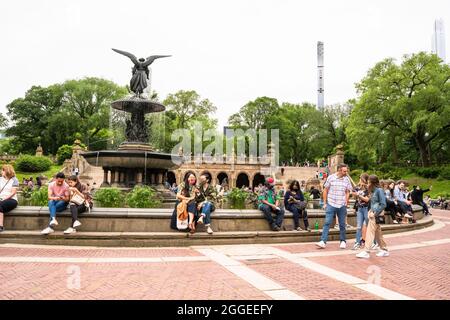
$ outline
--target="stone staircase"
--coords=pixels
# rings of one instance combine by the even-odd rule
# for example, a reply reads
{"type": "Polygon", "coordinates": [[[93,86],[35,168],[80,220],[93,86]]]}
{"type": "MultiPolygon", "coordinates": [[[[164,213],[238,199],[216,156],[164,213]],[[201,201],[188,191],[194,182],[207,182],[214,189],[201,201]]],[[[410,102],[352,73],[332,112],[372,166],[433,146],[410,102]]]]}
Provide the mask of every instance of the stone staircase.
{"type": "Polygon", "coordinates": [[[280,169],[276,174],[276,178],[280,180],[281,183],[286,184],[290,180],[298,180],[299,182],[304,181],[306,182],[310,179],[314,179],[316,174],[316,171],[320,169],[316,167],[291,167],[287,166],[282,168],[284,168],[284,175],[281,175],[281,166],[280,169]]]}

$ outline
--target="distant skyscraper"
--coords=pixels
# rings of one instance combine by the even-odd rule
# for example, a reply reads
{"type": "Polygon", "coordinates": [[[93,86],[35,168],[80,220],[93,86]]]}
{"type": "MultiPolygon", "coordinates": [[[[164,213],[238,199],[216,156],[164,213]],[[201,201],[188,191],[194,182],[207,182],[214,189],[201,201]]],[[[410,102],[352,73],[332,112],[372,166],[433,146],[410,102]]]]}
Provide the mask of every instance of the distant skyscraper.
{"type": "Polygon", "coordinates": [[[439,57],[445,62],[446,62],[446,53],[445,34],[444,23],[443,19],[436,19],[434,25],[434,32],[432,38],[432,52],[436,54],[439,57]]]}
{"type": "Polygon", "coordinates": [[[318,109],[323,109],[324,107],[324,46],[323,42],[318,41],[320,42],[317,42],[317,48],[318,70],[318,100],[317,105],[318,109]]]}

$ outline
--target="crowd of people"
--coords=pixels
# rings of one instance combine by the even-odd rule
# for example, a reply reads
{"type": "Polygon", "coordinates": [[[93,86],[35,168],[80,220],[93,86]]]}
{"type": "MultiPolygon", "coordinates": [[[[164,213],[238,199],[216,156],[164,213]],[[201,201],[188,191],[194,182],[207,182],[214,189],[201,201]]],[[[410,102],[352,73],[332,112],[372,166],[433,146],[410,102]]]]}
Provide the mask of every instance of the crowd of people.
{"type": "MultiPolygon", "coordinates": [[[[368,258],[370,249],[377,247],[380,249],[378,256],[388,256],[387,247],[382,235],[380,225],[385,223],[385,215],[391,216],[393,223],[415,223],[412,204],[422,206],[425,215],[431,215],[424,194],[432,188],[423,190],[418,185],[409,190],[404,181],[379,180],[377,176],[364,173],[360,175],[358,184],[354,183],[348,173],[348,165],[340,164],[336,173],[329,175],[323,186],[322,195],[319,189],[312,187],[307,191],[305,181],[292,180],[286,187],[276,188],[274,179],[270,177],[253,189],[243,186],[243,190],[254,196],[256,208],[262,212],[272,231],[282,230],[286,210],[292,213],[294,230],[311,232],[308,220],[306,190],[313,199],[318,199],[325,212],[325,220],[320,240],[316,246],[325,249],[330,229],[336,219],[335,229],[339,229],[340,248],[346,249],[346,230],[350,227],[347,222],[347,208],[352,196],[355,200],[354,209],[356,213],[356,238],[352,250],[363,249],[357,257],[368,258]]],[[[211,177],[207,172],[198,178],[191,172],[180,185],[167,186],[176,194],[176,201],[171,221],[171,229],[183,230],[195,233],[198,225],[204,225],[208,234],[214,234],[211,225],[211,215],[216,209],[220,201],[228,191],[227,184],[212,186],[211,177]]],[[[77,175],[72,175],[66,179],[64,173],[57,173],[48,186],[49,225],[40,233],[46,235],[53,233],[58,223],[56,215],[69,207],[72,217],[72,222],[64,232],[66,234],[74,233],[81,224],[78,215],[91,209],[93,205],[91,193],[88,186],[80,182],[77,175]]],[[[19,182],[11,165],[3,165],[0,180],[0,232],[4,230],[3,223],[4,215],[18,206],[17,194],[19,182]]],[[[27,185],[33,180],[29,179],[27,185]]],[[[431,202],[431,206],[437,205],[431,202]]]]}
{"type": "MultiPolygon", "coordinates": [[[[76,175],[68,176],[67,182],[64,173],[57,173],[48,186],[48,196],[49,224],[40,234],[47,235],[54,232],[54,228],[59,224],[56,218],[57,213],[66,210],[69,206],[72,217],[71,225],[63,232],[69,234],[76,232],[76,228],[82,225],[77,216],[91,209],[93,205],[91,194],[87,185],[81,183],[76,175]]],[[[14,168],[10,165],[3,165],[0,180],[0,232],[4,231],[4,215],[10,212],[18,206],[18,199],[17,195],[20,185],[15,173],[14,168]]],[[[26,185],[28,187],[39,187],[42,185],[30,186],[31,178],[26,185]]]]}

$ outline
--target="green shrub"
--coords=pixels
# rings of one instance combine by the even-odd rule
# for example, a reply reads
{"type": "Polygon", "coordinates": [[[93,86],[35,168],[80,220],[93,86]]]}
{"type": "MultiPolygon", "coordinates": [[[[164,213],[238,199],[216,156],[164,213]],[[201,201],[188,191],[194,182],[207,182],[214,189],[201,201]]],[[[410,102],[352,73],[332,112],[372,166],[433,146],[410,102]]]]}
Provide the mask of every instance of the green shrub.
{"type": "Polygon", "coordinates": [[[53,163],[49,158],[41,156],[23,155],[16,160],[14,165],[16,170],[18,171],[27,172],[41,172],[49,170],[53,163]]]}
{"type": "Polygon", "coordinates": [[[350,173],[350,176],[353,178],[359,179],[360,175],[365,171],[361,169],[354,169],[356,170],[352,170],[350,173]]]}
{"type": "Polygon", "coordinates": [[[450,166],[446,166],[448,167],[443,167],[441,170],[438,178],[442,180],[450,180],[450,166]]]}
{"type": "Polygon", "coordinates": [[[162,202],[158,199],[157,194],[155,190],[147,186],[135,186],[132,191],[127,194],[126,198],[126,202],[129,207],[134,208],[153,208],[160,207],[162,202]]]}
{"type": "Polygon", "coordinates": [[[31,194],[31,205],[36,206],[47,206],[48,204],[48,189],[46,186],[42,186],[41,188],[33,190],[31,194]]]}
{"type": "Polygon", "coordinates": [[[123,207],[124,197],[120,190],[116,188],[101,188],[95,192],[94,199],[101,207],[110,207],[112,208],[123,207]]]}
{"type": "Polygon", "coordinates": [[[245,207],[245,202],[249,194],[249,193],[239,188],[234,188],[228,193],[227,197],[230,202],[231,208],[234,209],[244,209],[245,207]]]}
{"type": "Polygon", "coordinates": [[[418,175],[425,178],[429,178],[433,179],[437,178],[440,174],[441,168],[439,167],[426,167],[424,168],[416,168],[415,170],[418,175]]]}
{"type": "Polygon", "coordinates": [[[58,148],[56,156],[57,156],[57,163],[61,165],[62,164],[63,164],[66,159],[70,159],[72,156],[72,146],[65,144],[58,148]]]}

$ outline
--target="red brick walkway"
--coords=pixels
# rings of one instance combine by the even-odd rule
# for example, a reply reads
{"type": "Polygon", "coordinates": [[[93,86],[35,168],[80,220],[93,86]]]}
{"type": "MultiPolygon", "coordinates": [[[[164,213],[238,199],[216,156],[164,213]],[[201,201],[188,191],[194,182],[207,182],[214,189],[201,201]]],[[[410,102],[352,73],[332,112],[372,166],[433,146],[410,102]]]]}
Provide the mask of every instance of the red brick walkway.
{"type": "Polygon", "coordinates": [[[318,250],[313,243],[281,245],[208,246],[218,255],[205,256],[195,248],[86,248],[7,245],[0,245],[0,299],[228,299],[262,299],[300,297],[307,299],[389,299],[393,293],[405,298],[422,299],[450,299],[450,211],[433,210],[434,226],[415,232],[387,237],[388,245],[392,248],[390,257],[384,258],[356,259],[354,250],[338,250],[336,242],[330,242],[326,250],[318,250]],[[380,286],[370,287],[375,275],[380,286]],[[268,290],[276,290],[276,294],[267,295],[268,290]],[[297,253],[302,253],[301,260],[297,261],[297,253]],[[255,279],[266,283],[255,285],[255,279]]]}

